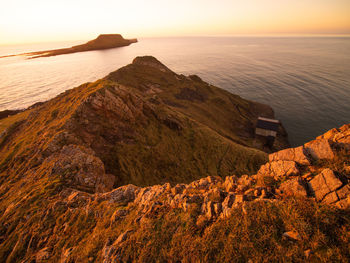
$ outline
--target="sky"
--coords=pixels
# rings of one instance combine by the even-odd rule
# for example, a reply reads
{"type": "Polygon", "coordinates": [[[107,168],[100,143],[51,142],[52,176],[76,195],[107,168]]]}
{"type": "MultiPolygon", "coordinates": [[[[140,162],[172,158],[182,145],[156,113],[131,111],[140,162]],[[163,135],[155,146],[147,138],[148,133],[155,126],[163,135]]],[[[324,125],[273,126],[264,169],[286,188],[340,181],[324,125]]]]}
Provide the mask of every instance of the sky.
{"type": "Polygon", "coordinates": [[[121,1],[117,0],[0,0],[0,44],[28,43],[73,40],[90,40],[103,33],[119,33],[128,38],[183,36],[221,36],[244,35],[269,35],[350,34],[350,0],[125,0],[121,1]]]}

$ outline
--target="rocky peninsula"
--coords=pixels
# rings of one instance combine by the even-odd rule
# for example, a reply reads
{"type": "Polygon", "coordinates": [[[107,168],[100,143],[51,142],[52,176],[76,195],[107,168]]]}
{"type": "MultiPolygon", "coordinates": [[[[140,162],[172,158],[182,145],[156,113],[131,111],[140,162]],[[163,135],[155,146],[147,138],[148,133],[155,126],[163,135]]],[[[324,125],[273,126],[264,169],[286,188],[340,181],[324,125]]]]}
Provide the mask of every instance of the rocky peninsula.
{"type": "MultiPolygon", "coordinates": [[[[119,34],[101,34],[95,39],[87,42],[87,43],[75,46],[68,48],[57,49],[53,50],[40,51],[18,54],[20,55],[27,56],[30,58],[48,57],[53,56],[68,54],[87,51],[100,50],[120,47],[127,46],[133,43],[137,43],[137,39],[125,39],[119,34]]],[[[12,56],[19,56],[17,55],[9,55],[12,56]]],[[[8,56],[2,56],[5,57],[10,57],[8,56]]]]}
{"type": "Polygon", "coordinates": [[[0,261],[5,262],[235,262],[331,261],[347,262],[349,258],[350,230],[350,124],[332,130],[297,148],[289,148],[286,132],[280,127],[273,148],[267,153],[260,138],[255,138],[254,127],[259,116],[274,118],[272,107],[244,99],[205,82],[196,75],[187,76],[176,74],[152,56],[134,58],[133,63],[111,73],[104,78],[69,90],[48,101],[4,119],[7,125],[0,133],[0,261]]]}

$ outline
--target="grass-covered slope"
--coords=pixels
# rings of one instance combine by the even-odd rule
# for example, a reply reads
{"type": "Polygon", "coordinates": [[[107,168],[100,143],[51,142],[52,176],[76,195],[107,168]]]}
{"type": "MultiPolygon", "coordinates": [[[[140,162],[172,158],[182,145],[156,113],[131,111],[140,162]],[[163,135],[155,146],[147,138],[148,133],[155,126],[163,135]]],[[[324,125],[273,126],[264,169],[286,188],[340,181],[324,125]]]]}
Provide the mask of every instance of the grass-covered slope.
{"type": "Polygon", "coordinates": [[[281,167],[279,177],[274,180],[272,171],[261,175],[272,178],[268,181],[260,180],[260,175],[237,177],[229,176],[224,179],[212,176],[195,181],[189,184],[178,184],[172,187],[168,184],[142,188],[132,185],[123,186],[109,192],[91,194],[68,187],[60,183],[59,178],[46,175],[28,184],[29,178],[23,178],[9,188],[1,187],[0,226],[0,262],[262,262],[348,262],[350,257],[349,249],[350,239],[350,191],[349,184],[350,174],[349,165],[350,126],[337,130],[331,134],[330,147],[326,152],[326,144],[315,147],[321,141],[317,140],[305,146],[327,159],[317,160],[307,155],[309,161],[307,165],[301,155],[287,154],[295,151],[291,148],[273,156],[269,163],[277,162],[281,167]],[[282,192],[282,185],[297,179],[310,182],[331,169],[336,177],[326,177],[312,193],[310,187],[295,187],[295,183],[289,184],[291,192],[287,194],[282,192]],[[313,197],[319,192],[332,194],[331,189],[335,182],[341,182],[335,190],[341,201],[326,202],[313,197]],[[289,169],[284,169],[291,160],[274,160],[289,157],[297,161],[303,160],[303,164],[297,165],[295,173],[291,174],[289,169]]]}
{"type": "MultiPolygon", "coordinates": [[[[77,188],[92,192],[106,184],[108,189],[129,183],[141,186],[167,182],[173,183],[186,182],[210,175],[226,176],[233,173],[241,174],[254,172],[266,159],[266,153],[252,147],[259,144],[254,138],[254,123],[259,115],[273,117],[273,110],[268,106],[248,101],[201,81],[197,76],[187,77],[173,73],[153,57],[143,57],[137,59],[131,64],[94,83],[83,84],[31,109],[5,119],[1,120],[1,127],[6,128],[2,133],[0,140],[0,162],[1,182],[7,182],[17,176],[37,175],[37,170],[43,167],[53,176],[58,176],[67,184],[72,184],[77,188]],[[70,156],[75,155],[75,161],[69,164],[70,156]],[[92,158],[93,164],[87,162],[92,158]]],[[[286,139],[281,139],[282,144],[286,145],[286,139]]]]}

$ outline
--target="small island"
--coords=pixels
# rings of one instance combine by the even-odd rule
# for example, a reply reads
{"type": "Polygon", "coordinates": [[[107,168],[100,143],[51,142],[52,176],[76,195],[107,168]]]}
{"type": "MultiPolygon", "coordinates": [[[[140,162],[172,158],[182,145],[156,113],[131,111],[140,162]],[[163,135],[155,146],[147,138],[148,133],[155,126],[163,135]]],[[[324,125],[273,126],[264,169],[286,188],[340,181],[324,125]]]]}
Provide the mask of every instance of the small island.
{"type": "Polygon", "coordinates": [[[79,52],[107,49],[121,47],[130,45],[130,44],[138,42],[136,38],[134,39],[125,39],[119,34],[101,34],[95,39],[87,42],[87,43],[70,47],[71,48],[66,48],[50,50],[25,53],[14,55],[2,56],[1,58],[22,55],[27,56],[30,58],[48,57],[79,52]]]}

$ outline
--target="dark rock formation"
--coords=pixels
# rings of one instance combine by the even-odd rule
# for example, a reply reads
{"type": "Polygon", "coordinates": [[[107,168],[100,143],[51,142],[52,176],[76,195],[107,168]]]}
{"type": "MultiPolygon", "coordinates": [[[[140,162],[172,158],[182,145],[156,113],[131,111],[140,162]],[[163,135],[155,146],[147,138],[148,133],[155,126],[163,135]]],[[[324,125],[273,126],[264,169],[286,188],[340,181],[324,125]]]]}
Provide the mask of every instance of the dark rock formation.
{"type": "MultiPolygon", "coordinates": [[[[52,50],[41,51],[19,54],[20,55],[24,55],[32,58],[47,57],[74,53],[79,52],[108,49],[126,46],[137,42],[137,39],[125,39],[119,34],[101,34],[95,39],[88,42],[84,44],[74,46],[69,48],[65,48],[52,50]]],[[[7,55],[2,57],[8,57],[7,55]]],[[[12,56],[14,55],[9,55],[12,56]]]]}

